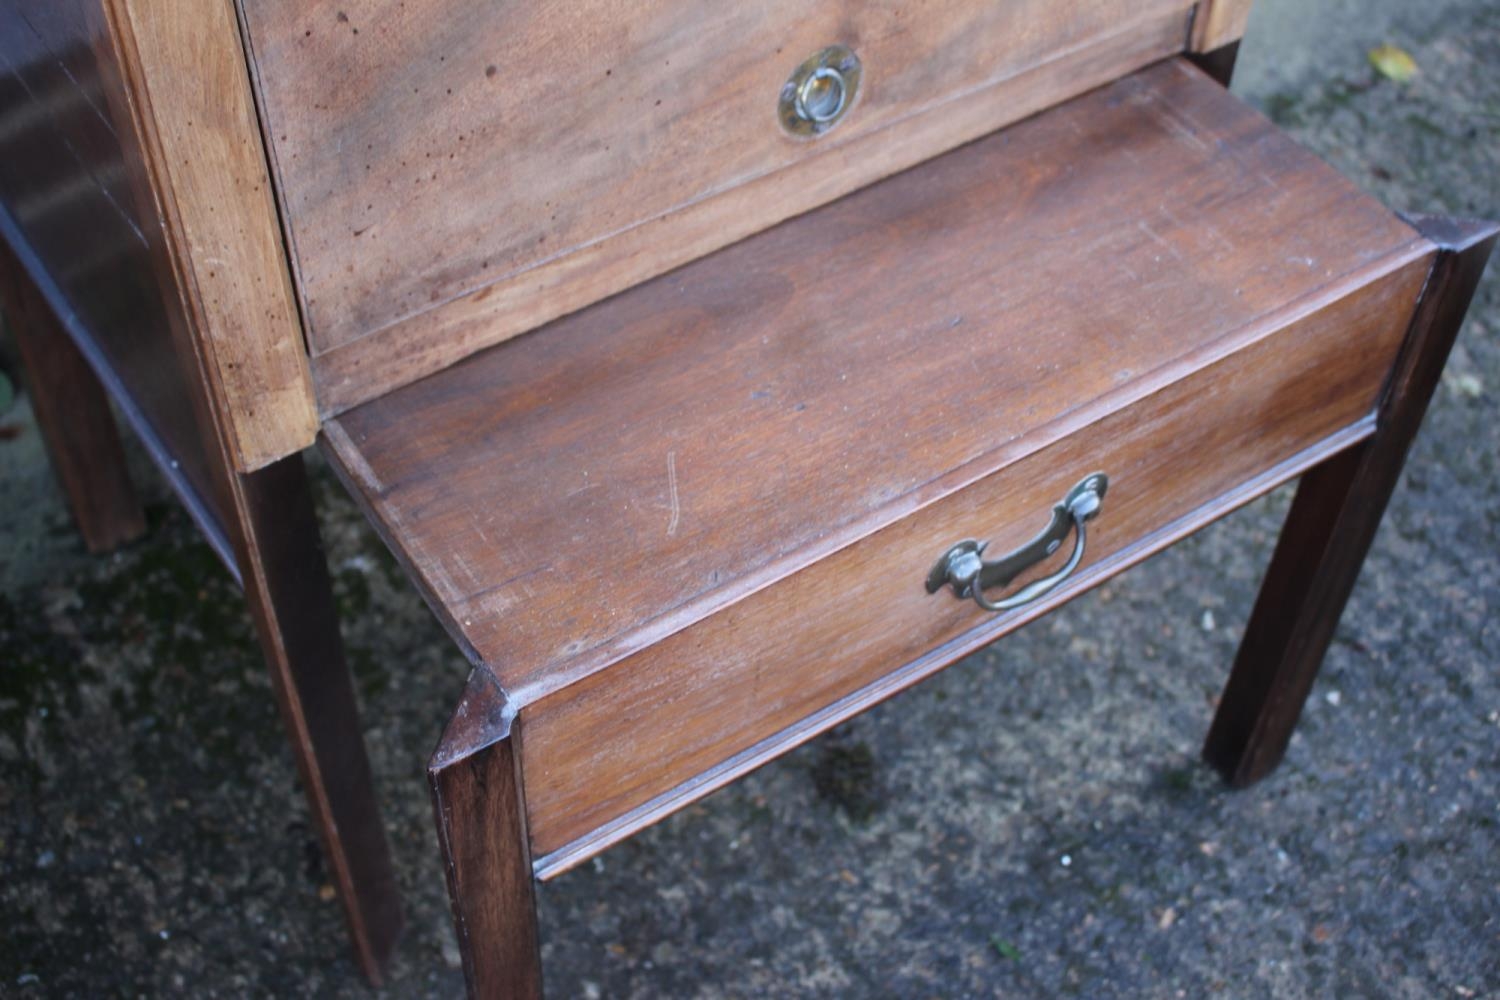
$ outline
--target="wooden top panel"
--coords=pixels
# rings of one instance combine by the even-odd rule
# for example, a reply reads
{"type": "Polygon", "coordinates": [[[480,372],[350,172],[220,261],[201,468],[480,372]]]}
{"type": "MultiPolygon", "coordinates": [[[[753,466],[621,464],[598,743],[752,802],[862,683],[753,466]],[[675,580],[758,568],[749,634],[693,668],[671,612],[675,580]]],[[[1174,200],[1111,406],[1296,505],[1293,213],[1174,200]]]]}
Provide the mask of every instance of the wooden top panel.
{"type": "Polygon", "coordinates": [[[1095,419],[1179,378],[1259,322],[1408,251],[1416,237],[1403,223],[1185,63],[1174,59],[764,233],[354,410],[325,425],[336,462],[456,637],[495,671],[513,699],[522,704],[665,636],[875,529],[1041,447],[1078,421],[1095,419]]]}
{"type": "Polygon", "coordinates": [[[498,3],[493,0],[241,0],[325,413],[335,412],[559,316],[1176,51],[1186,44],[1192,0],[1007,0],[937,0],[915,7],[892,0],[710,4],[670,0],[498,3]],[[862,84],[852,108],[831,132],[814,139],[791,136],[778,123],[777,104],[783,85],[804,58],[834,43],[850,46],[863,62],[862,84]]]}

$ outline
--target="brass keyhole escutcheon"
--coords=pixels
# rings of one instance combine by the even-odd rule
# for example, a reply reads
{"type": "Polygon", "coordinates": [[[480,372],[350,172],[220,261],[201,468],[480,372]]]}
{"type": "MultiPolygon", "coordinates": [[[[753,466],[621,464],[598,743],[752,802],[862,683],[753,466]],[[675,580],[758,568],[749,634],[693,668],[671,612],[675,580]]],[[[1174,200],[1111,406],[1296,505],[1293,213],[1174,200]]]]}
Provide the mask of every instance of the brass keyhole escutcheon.
{"type": "Polygon", "coordinates": [[[782,87],[778,111],[782,126],[793,135],[809,137],[822,134],[843,118],[853,104],[859,87],[862,68],[858,58],[847,46],[835,45],[819,51],[802,63],[782,87]]]}

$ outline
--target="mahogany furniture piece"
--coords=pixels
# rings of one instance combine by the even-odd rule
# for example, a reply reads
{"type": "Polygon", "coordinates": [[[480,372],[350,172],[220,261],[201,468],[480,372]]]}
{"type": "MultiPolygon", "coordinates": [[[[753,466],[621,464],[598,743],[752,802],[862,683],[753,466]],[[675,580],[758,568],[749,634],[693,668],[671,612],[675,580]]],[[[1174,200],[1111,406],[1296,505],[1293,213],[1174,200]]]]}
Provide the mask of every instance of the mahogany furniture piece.
{"type": "Polygon", "coordinates": [[[113,397],[245,589],[364,972],[376,981],[401,921],[299,451],[316,440],[474,668],[428,770],[466,976],[474,996],[534,996],[542,990],[532,886],[1090,588],[1279,484],[1302,477],[1204,753],[1237,786],[1268,774],[1284,751],[1496,236],[1488,224],[1395,217],[1224,91],[1249,6],[1241,0],[931,2],[923,9],[868,3],[514,5],[444,0],[0,0],[0,227],[7,250],[4,288],[54,463],[87,543],[101,550],[143,530],[108,411],[113,397]]]}

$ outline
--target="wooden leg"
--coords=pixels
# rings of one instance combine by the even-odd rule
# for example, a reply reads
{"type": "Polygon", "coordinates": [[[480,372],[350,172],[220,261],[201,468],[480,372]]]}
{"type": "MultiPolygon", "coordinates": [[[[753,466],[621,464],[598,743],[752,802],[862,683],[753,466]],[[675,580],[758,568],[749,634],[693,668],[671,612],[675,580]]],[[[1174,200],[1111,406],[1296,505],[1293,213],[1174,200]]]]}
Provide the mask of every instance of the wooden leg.
{"type": "Polygon", "coordinates": [[[85,359],[4,246],[0,242],[0,303],[28,374],[33,409],[56,476],[87,548],[96,553],[108,551],[140,536],[145,531],[145,519],[128,474],[125,455],[105,391],[85,359]]]}
{"type": "Polygon", "coordinates": [[[366,977],[376,985],[401,929],[402,915],[386,834],[380,816],[360,725],[352,679],[346,665],[329,578],[302,457],[295,454],[253,474],[232,476],[231,488],[240,523],[237,553],[247,599],[259,633],[303,784],[346,915],[358,960],[366,977]]]}
{"type": "Polygon", "coordinates": [[[1204,749],[1204,756],[1233,786],[1244,787],[1264,777],[1280,762],[1391,495],[1495,241],[1495,226],[1421,217],[1411,221],[1438,249],[1430,276],[1377,413],[1377,431],[1363,445],[1334,457],[1303,477],[1267,573],[1204,749]]]}
{"type": "Polygon", "coordinates": [[[466,693],[429,765],[429,778],[459,945],[470,996],[478,998],[540,998],[542,985],[532,870],[519,761],[519,730],[492,675],[483,666],[472,673],[466,693]]]}

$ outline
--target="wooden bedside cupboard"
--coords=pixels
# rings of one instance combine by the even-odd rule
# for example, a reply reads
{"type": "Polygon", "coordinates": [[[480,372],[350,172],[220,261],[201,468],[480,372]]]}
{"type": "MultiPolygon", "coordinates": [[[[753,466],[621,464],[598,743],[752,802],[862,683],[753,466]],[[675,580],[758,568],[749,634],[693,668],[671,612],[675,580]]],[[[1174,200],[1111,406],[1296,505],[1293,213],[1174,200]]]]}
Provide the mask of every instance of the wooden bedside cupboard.
{"type": "Polygon", "coordinates": [[[1240,1],[826,3],[517,5],[480,0],[0,0],[0,206],[5,294],[55,468],[89,548],[105,549],[143,531],[109,412],[112,397],[244,588],[364,972],[376,982],[402,921],[299,452],[316,440],[473,670],[428,769],[468,988],[475,997],[541,993],[533,886],[1107,579],[1283,482],[1301,480],[1203,753],[1234,786],[1259,780],[1279,763],[1497,235],[1489,223],[1395,216],[1225,91],[1250,4],[1240,1]]]}

